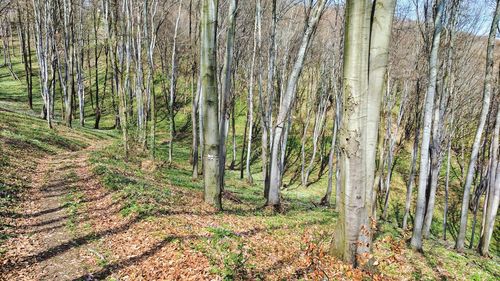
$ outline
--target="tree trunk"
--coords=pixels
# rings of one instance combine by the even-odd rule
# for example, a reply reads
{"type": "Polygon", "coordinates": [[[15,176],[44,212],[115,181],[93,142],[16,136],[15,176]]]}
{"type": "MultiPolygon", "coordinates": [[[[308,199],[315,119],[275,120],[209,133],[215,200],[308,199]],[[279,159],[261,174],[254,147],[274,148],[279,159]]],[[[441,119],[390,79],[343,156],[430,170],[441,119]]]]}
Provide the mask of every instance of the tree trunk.
{"type": "Polygon", "coordinates": [[[457,238],[455,249],[460,252],[463,251],[467,227],[468,209],[470,198],[470,191],[476,166],[477,159],[479,151],[481,139],[490,105],[493,78],[493,71],[495,39],[497,30],[497,26],[500,18],[500,0],[497,0],[495,11],[489,34],[486,61],[486,66],[483,93],[483,101],[479,123],[476,132],[473,145],[464,187],[464,191],[461,210],[460,227],[457,238]]]}
{"type": "Polygon", "coordinates": [[[280,191],[284,167],[284,158],[287,141],[285,126],[290,117],[290,113],[296,93],[296,85],[302,71],[306,53],[312,37],[326,4],[326,0],[319,0],[315,5],[307,22],[307,27],[304,31],[301,41],[300,47],[298,50],[297,57],[289,77],[286,89],[282,96],[282,100],[274,128],[272,139],[271,153],[270,174],[269,191],[267,199],[267,205],[272,206],[276,208],[280,206],[280,191]]]}
{"type": "MultiPolygon", "coordinates": [[[[261,57],[260,56],[260,44],[261,36],[260,38],[261,30],[261,4],[260,0],[256,0],[256,7],[254,29],[254,38],[251,67],[250,68],[249,88],[248,97],[248,138],[246,158],[246,169],[247,181],[251,184],[253,183],[253,179],[251,171],[251,151],[253,136],[253,128],[254,100],[254,92],[254,85],[255,67],[257,56],[261,57]]],[[[260,73],[260,68],[258,70],[260,73]]]]}
{"type": "Polygon", "coordinates": [[[177,73],[178,69],[177,62],[177,40],[179,23],[181,14],[182,4],[182,0],[181,0],[179,4],[178,12],[174,29],[174,33],[172,49],[171,67],[170,88],[169,110],[170,126],[170,137],[168,155],[168,160],[169,164],[172,164],[173,144],[175,135],[174,129],[175,131],[175,122],[174,117],[175,119],[174,109],[176,96],[177,82],[177,73]]]}
{"type": "Polygon", "coordinates": [[[426,202],[426,189],[428,180],[429,158],[429,150],[431,133],[432,117],[434,110],[434,98],[436,90],[436,85],[438,66],[438,56],[439,46],[442,28],[442,16],[445,4],[445,0],[439,0],[437,11],[434,21],[434,30],[433,39],[430,56],[429,57],[429,82],[424,107],[424,119],[423,126],[422,145],[420,151],[420,165],[419,180],[416,211],[413,232],[411,240],[411,247],[419,251],[422,251],[422,230],[425,213],[426,202]]]}
{"type": "Polygon", "coordinates": [[[238,0],[231,0],[230,2],[228,14],[228,25],[226,43],[226,51],[224,59],[224,63],[222,73],[222,81],[223,85],[222,90],[222,96],[219,133],[220,141],[220,169],[219,174],[220,178],[221,190],[224,190],[224,181],[226,158],[226,141],[228,132],[227,127],[229,120],[231,85],[233,55],[236,27],[236,20],[238,5],[238,0]]]}
{"type": "Polygon", "coordinates": [[[377,1],[373,6],[371,1],[347,1],[346,12],[344,48],[344,67],[343,80],[344,94],[344,109],[339,137],[339,147],[341,154],[339,163],[341,172],[340,177],[341,186],[339,206],[339,218],[333,240],[333,250],[336,255],[356,266],[365,264],[370,259],[368,255],[371,247],[373,214],[375,159],[376,152],[381,99],[387,70],[388,52],[395,1],[377,1]],[[375,24],[370,26],[370,20],[375,24]]]}
{"type": "Polygon", "coordinates": [[[499,148],[500,122],[500,108],[497,107],[497,113],[491,146],[490,163],[489,174],[488,195],[485,201],[486,210],[483,214],[484,220],[479,243],[479,251],[482,256],[489,256],[489,248],[496,218],[500,197],[500,162],[498,158],[499,148]]]}
{"type": "Polygon", "coordinates": [[[219,170],[219,135],[213,133],[219,131],[218,116],[218,105],[219,105],[217,88],[216,67],[216,42],[217,16],[218,0],[203,0],[201,14],[201,65],[202,89],[203,97],[202,101],[203,105],[203,125],[204,147],[203,152],[204,168],[204,198],[205,202],[212,205],[219,210],[222,209],[219,170]]]}

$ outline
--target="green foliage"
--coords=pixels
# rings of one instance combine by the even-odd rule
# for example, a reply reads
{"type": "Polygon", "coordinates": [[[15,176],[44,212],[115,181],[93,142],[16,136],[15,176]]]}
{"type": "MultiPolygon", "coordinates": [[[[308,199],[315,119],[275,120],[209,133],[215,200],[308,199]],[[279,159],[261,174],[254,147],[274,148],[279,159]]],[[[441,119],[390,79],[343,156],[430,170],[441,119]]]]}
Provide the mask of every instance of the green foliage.
{"type": "Polygon", "coordinates": [[[98,177],[105,188],[117,192],[116,200],[120,200],[122,207],[120,212],[124,217],[133,214],[144,217],[151,216],[158,212],[164,210],[171,198],[171,193],[169,189],[151,182],[144,178],[144,174],[138,167],[141,161],[143,155],[136,155],[128,161],[118,156],[121,144],[118,142],[102,150],[91,152],[90,162],[93,164],[92,172],[98,177]]]}
{"type": "MultiPolygon", "coordinates": [[[[71,232],[75,232],[78,224],[78,216],[83,204],[82,205],[82,201],[84,197],[83,193],[76,191],[76,189],[72,189],[69,193],[65,195],[63,206],[65,206],[66,211],[68,215],[66,226],[71,232]]],[[[76,178],[76,173],[75,176],[76,178]]]]}
{"type": "Polygon", "coordinates": [[[249,270],[252,266],[247,263],[248,257],[251,253],[248,247],[245,246],[243,239],[231,230],[219,227],[209,227],[207,230],[212,234],[211,238],[206,240],[206,245],[200,247],[201,251],[207,256],[212,266],[212,272],[219,275],[224,280],[246,280],[248,276],[249,270]]]}

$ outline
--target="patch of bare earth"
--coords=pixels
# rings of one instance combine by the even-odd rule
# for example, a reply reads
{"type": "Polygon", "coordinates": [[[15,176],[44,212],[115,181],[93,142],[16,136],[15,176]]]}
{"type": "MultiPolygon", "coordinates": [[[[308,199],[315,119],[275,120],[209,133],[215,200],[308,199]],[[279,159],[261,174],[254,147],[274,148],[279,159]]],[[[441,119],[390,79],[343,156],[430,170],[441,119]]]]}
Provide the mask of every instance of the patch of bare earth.
{"type": "Polygon", "coordinates": [[[106,202],[110,204],[114,201],[106,195],[95,179],[90,174],[87,160],[88,150],[95,148],[90,146],[88,149],[77,152],[71,152],[45,158],[40,161],[32,178],[32,187],[23,194],[24,201],[14,210],[13,227],[10,234],[14,237],[6,241],[3,246],[6,251],[0,258],[0,280],[72,280],[99,267],[95,261],[95,256],[99,257],[99,253],[93,248],[90,242],[96,238],[92,231],[92,227],[113,210],[111,205],[105,206],[106,202]],[[88,213],[88,209],[97,204],[102,205],[100,209],[93,209],[92,213],[88,213]]]}

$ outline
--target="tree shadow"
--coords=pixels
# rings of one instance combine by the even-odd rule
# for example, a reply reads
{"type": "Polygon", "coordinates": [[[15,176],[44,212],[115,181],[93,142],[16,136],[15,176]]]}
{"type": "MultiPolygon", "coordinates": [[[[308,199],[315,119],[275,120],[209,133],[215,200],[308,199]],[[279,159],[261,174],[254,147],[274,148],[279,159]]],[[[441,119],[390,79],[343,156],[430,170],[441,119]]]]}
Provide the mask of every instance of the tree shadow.
{"type": "Polygon", "coordinates": [[[4,264],[0,270],[0,272],[7,272],[21,266],[28,267],[36,263],[38,263],[64,253],[73,248],[76,248],[87,244],[91,242],[111,235],[115,235],[126,231],[143,218],[139,216],[136,216],[130,220],[116,227],[109,229],[91,233],[71,240],[60,244],[38,253],[19,259],[12,263],[4,264]]]}
{"type": "MultiPolygon", "coordinates": [[[[112,201],[112,203],[105,207],[101,208],[92,209],[92,213],[97,213],[91,216],[86,216],[85,219],[77,220],[77,223],[81,224],[101,217],[105,215],[110,216],[116,214],[121,211],[121,207],[115,210],[110,212],[106,212],[105,214],[101,213],[102,212],[107,211],[120,204],[123,201],[118,200],[112,201]]],[[[18,226],[17,228],[35,228],[44,226],[64,221],[69,219],[73,216],[69,215],[65,215],[54,219],[49,220],[34,224],[18,226]]],[[[52,226],[44,228],[40,228],[35,230],[29,231],[30,230],[18,232],[20,234],[27,234],[31,235],[44,232],[49,232],[67,226],[63,223],[52,226]]],[[[67,207],[67,205],[64,206],[67,207]]]]}
{"type": "MultiPolygon", "coordinates": [[[[103,280],[110,276],[114,272],[128,267],[143,261],[159,252],[163,248],[170,243],[177,240],[184,241],[202,239],[212,239],[214,235],[207,234],[202,235],[192,235],[182,236],[172,235],[165,238],[156,243],[149,249],[138,255],[106,265],[102,269],[92,273],[88,273],[73,279],[73,281],[96,280],[103,280]]],[[[254,228],[246,231],[234,233],[238,236],[243,237],[250,237],[262,232],[276,230],[282,228],[279,226],[272,226],[274,227],[262,228],[254,228]]],[[[301,254],[299,252],[297,255],[290,258],[284,259],[275,263],[273,267],[268,269],[268,272],[279,269],[296,258],[301,254]]],[[[304,222],[303,226],[307,226],[309,224],[304,222]]],[[[266,271],[262,272],[266,274],[266,271]]]]}

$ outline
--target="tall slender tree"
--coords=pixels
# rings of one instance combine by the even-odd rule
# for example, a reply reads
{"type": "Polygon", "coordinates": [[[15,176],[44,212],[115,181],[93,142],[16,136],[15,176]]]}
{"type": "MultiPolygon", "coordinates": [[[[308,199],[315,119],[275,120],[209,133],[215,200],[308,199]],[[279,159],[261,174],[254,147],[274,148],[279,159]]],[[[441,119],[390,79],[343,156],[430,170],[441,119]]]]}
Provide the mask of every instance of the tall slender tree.
{"type": "Polygon", "coordinates": [[[216,61],[216,40],[218,5],[218,0],[202,0],[201,15],[201,37],[200,41],[201,49],[201,63],[200,67],[201,73],[201,90],[203,94],[202,100],[203,106],[203,154],[204,198],[205,202],[212,205],[218,209],[222,209],[219,169],[219,160],[220,162],[219,135],[216,133],[219,131],[218,108],[219,103],[218,99],[216,61]]]}
{"type": "Polygon", "coordinates": [[[455,247],[458,252],[464,251],[465,234],[466,235],[471,186],[473,182],[480,145],[490,106],[491,97],[494,78],[493,74],[494,60],[494,51],[496,40],[497,29],[500,18],[500,0],[497,0],[494,14],[489,33],[486,58],[486,63],[485,76],[483,90],[483,100],[479,123],[477,127],[472,149],[469,163],[465,181],[461,211],[460,226],[455,247]]]}
{"type": "Polygon", "coordinates": [[[411,241],[411,246],[418,251],[422,251],[422,231],[426,206],[426,191],[428,178],[429,156],[429,151],[431,134],[432,120],[432,116],[434,109],[434,97],[436,92],[436,88],[438,67],[438,55],[443,24],[442,18],[446,0],[438,0],[437,7],[437,11],[434,20],[434,29],[431,50],[428,60],[429,60],[429,81],[424,106],[424,115],[422,141],[420,153],[420,166],[418,190],[416,211],[413,231],[411,241]]]}
{"type": "Polygon", "coordinates": [[[304,63],[305,57],[313,35],[315,31],[320,18],[324,11],[327,0],[318,0],[308,18],[293,67],[289,76],[286,88],[282,95],[277,117],[273,129],[272,138],[269,189],[267,200],[267,205],[272,206],[276,208],[280,206],[280,191],[284,169],[284,159],[287,140],[288,128],[290,120],[290,114],[296,94],[297,82],[301,74],[304,63]]]}

